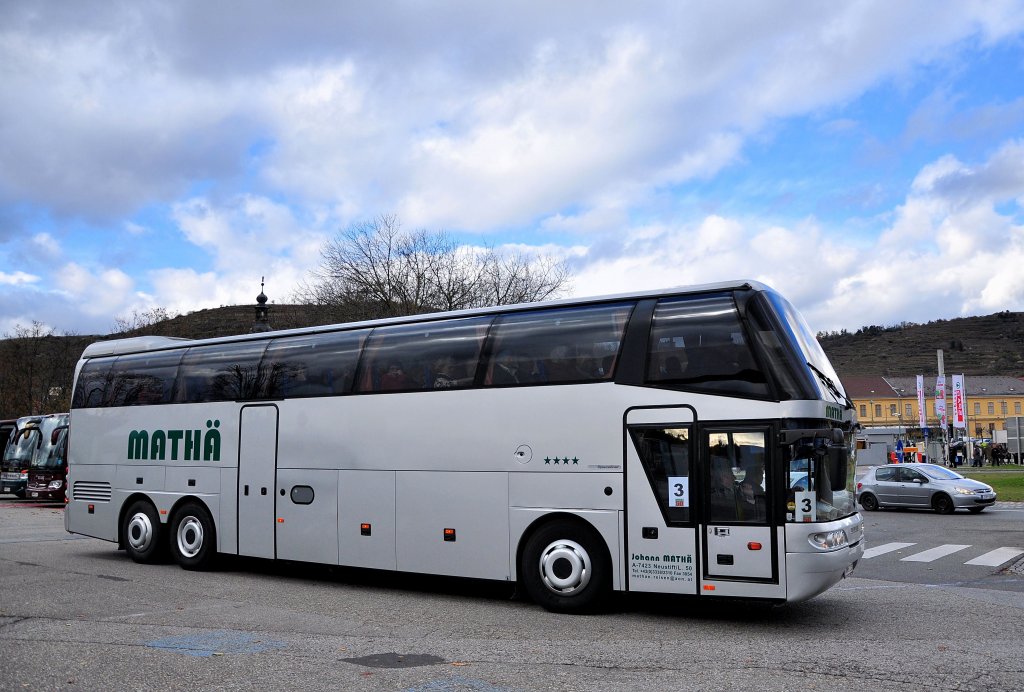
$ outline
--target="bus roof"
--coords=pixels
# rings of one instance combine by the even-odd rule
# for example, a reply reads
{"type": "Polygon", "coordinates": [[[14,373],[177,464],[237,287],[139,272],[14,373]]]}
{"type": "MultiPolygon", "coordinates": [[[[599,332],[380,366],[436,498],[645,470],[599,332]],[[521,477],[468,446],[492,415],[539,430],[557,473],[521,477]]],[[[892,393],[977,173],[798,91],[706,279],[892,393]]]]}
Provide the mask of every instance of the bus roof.
{"type": "Polygon", "coordinates": [[[496,306],[377,319],[346,323],[305,327],[252,334],[243,334],[195,340],[175,337],[144,336],[95,342],[86,347],[82,355],[83,359],[169,349],[176,347],[266,339],[281,336],[318,333],[395,324],[400,324],[519,311],[542,308],[554,308],[626,300],[634,300],[742,289],[747,290],[773,290],[760,282],[749,280],[737,280],[646,291],[508,305],[496,306]]]}

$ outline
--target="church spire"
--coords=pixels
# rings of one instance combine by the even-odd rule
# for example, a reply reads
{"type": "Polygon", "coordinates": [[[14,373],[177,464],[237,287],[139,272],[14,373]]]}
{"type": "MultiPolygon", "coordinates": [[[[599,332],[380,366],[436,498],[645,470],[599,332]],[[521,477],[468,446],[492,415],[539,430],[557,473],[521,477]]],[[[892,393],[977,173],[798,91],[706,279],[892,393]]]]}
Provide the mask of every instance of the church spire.
{"type": "Polygon", "coordinates": [[[272,330],[268,317],[269,308],[266,306],[268,299],[263,290],[265,277],[261,277],[261,290],[257,298],[257,304],[255,307],[255,318],[250,333],[256,333],[267,332],[272,330]]]}

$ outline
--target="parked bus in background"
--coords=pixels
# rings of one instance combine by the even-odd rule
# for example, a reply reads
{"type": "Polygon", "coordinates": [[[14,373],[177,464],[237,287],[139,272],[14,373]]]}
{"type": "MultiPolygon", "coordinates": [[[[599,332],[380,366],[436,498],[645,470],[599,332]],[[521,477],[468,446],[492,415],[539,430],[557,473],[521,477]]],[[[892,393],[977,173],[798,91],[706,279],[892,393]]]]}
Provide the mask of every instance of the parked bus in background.
{"type": "Polygon", "coordinates": [[[553,611],[581,612],[599,609],[613,590],[798,602],[822,592],[850,573],[863,553],[863,524],[854,504],[853,409],[811,329],[787,301],[761,283],[735,282],[663,291],[472,310],[196,341],[144,337],[95,343],[86,349],[76,370],[69,439],[70,493],[64,521],[67,531],[119,543],[136,562],[151,562],[168,550],[184,569],[207,568],[217,553],[506,581],[519,584],[536,602],[553,611]],[[806,470],[798,487],[789,485],[793,465],[806,470]]]}
{"type": "Polygon", "coordinates": [[[0,490],[5,493],[12,493],[20,498],[25,498],[30,467],[37,458],[47,460],[57,441],[53,435],[57,428],[68,425],[68,413],[23,417],[18,419],[16,429],[4,455],[0,477],[0,490]]]}
{"type": "Polygon", "coordinates": [[[0,463],[1,465],[6,452],[7,446],[17,427],[17,419],[9,419],[5,420],[0,420],[0,463]]]}
{"type": "Polygon", "coordinates": [[[66,502],[66,489],[67,467],[66,459],[68,424],[68,414],[63,414],[63,423],[54,428],[50,434],[50,442],[47,453],[38,453],[33,459],[29,469],[25,497],[29,499],[52,502],[66,502]]]}

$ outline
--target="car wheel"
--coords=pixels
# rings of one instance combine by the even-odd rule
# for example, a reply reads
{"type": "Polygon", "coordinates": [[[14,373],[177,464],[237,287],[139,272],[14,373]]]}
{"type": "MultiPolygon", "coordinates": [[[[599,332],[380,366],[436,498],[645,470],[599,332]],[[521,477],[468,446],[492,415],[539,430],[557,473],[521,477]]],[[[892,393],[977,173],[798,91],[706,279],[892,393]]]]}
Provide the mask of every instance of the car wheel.
{"type": "Polygon", "coordinates": [[[955,506],[951,498],[947,495],[939,493],[932,499],[932,507],[938,514],[949,514],[953,513],[955,506]]]}
{"type": "Polygon", "coordinates": [[[201,505],[195,502],[188,502],[176,511],[171,522],[170,547],[176,562],[183,568],[189,570],[203,570],[211,566],[216,550],[216,541],[214,524],[207,510],[201,505]]]}
{"type": "Polygon", "coordinates": [[[132,560],[138,563],[146,564],[156,562],[163,556],[165,546],[162,541],[162,528],[156,511],[152,504],[142,499],[133,504],[125,514],[122,523],[122,534],[125,550],[132,560]]]}
{"type": "Polygon", "coordinates": [[[592,612],[604,605],[611,590],[611,563],[604,542],[595,530],[581,522],[557,521],[543,526],[528,539],[521,558],[520,574],[526,590],[534,601],[550,611],[564,613],[581,613],[592,612]]]}
{"type": "Polygon", "coordinates": [[[875,511],[880,507],[876,497],[870,493],[866,493],[861,496],[860,503],[863,508],[867,511],[875,511]]]}
{"type": "Polygon", "coordinates": [[[972,507],[967,509],[969,512],[975,514],[982,512],[985,508],[986,507],[972,507]]]}

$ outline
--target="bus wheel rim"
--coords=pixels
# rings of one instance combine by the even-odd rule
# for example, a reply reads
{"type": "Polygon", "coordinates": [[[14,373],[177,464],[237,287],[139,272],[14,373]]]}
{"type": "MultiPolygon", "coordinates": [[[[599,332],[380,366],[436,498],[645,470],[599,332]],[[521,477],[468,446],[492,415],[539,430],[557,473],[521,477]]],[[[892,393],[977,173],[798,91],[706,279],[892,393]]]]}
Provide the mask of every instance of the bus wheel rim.
{"type": "Polygon", "coordinates": [[[145,551],[153,541],[154,533],[152,524],[148,516],[144,512],[140,512],[132,516],[127,528],[127,540],[132,549],[138,552],[145,551]]]}
{"type": "Polygon", "coordinates": [[[569,540],[558,540],[548,545],[541,553],[539,566],[542,582],[549,591],[561,596],[572,595],[584,589],[590,581],[593,571],[590,556],[580,544],[569,540]]]}
{"type": "Polygon", "coordinates": [[[193,516],[188,516],[179,525],[176,538],[179,551],[185,558],[192,558],[196,556],[202,548],[204,539],[203,528],[202,524],[199,519],[193,516]]]}

